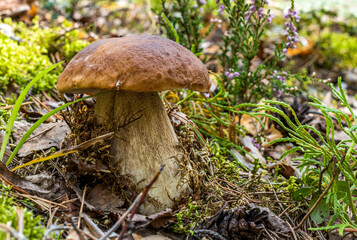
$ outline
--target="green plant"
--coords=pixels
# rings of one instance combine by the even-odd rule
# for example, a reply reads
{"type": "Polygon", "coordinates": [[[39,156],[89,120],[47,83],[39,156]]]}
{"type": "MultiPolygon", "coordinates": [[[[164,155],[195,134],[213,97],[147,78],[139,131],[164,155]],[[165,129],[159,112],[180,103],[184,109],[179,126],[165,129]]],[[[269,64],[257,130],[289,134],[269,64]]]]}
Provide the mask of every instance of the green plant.
{"type": "Polygon", "coordinates": [[[286,28],[286,47],[283,43],[277,44],[273,55],[257,67],[253,67],[253,59],[257,57],[259,52],[261,42],[265,29],[266,24],[272,22],[273,15],[271,14],[269,9],[265,10],[267,6],[267,1],[255,0],[248,4],[243,0],[237,0],[233,1],[227,0],[223,0],[223,5],[228,18],[228,34],[224,35],[223,40],[223,45],[220,46],[222,52],[218,55],[221,64],[225,70],[223,77],[225,81],[225,86],[232,95],[231,100],[234,103],[241,103],[256,102],[263,98],[279,97],[283,91],[288,91],[289,89],[286,83],[286,73],[278,71],[277,63],[282,60],[288,48],[294,48],[297,38],[296,28],[293,24],[294,21],[299,21],[299,17],[297,13],[294,9],[294,1],[288,14],[284,16],[286,20],[285,26],[286,28]]]}
{"type": "MultiPolygon", "coordinates": [[[[7,122],[5,133],[0,150],[0,161],[2,161],[4,156],[5,150],[11,135],[13,125],[17,117],[18,112],[28,92],[29,92],[33,85],[52,70],[59,66],[62,62],[55,64],[41,72],[31,81],[21,93],[16,101],[14,106],[11,112],[11,114],[7,122]]],[[[9,158],[6,163],[8,166],[19,150],[36,128],[37,128],[45,121],[50,117],[56,113],[69,106],[75,103],[100,94],[104,94],[106,92],[102,92],[95,95],[82,98],[76,100],[62,105],[44,115],[32,125],[29,129],[20,140],[11,154],[9,158]]]]}
{"type": "Polygon", "coordinates": [[[302,125],[299,121],[293,109],[285,103],[276,101],[264,101],[265,104],[259,104],[256,110],[261,111],[272,112],[280,115],[286,121],[287,125],[284,125],[282,121],[270,114],[264,113],[257,113],[273,120],[283,127],[289,133],[289,137],[280,139],[271,143],[293,141],[297,146],[284,153],[280,158],[281,159],[288,154],[299,151],[305,155],[301,158],[295,159],[301,161],[299,168],[303,171],[302,180],[305,186],[295,191],[293,197],[297,200],[301,199],[312,194],[312,199],[310,204],[311,210],[311,218],[317,223],[321,223],[333,212],[327,226],[316,228],[327,230],[338,228],[341,234],[345,228],[357,228],[357,211],[354,201],[357,200],[357,193],[356,189],[357,185],[356,171],[357,161],[356,157],[357,152],[354,148],[357,142],[357,116],[353,111],[348,103],[339,78],[338,81],[338,90],[331,84],[330,85],[333,93],[340,102],[341,106],[347,108],[352,117],[351,118],[341,110],[323,105],[317,98],[310,97],[313,101],[312,105],[321,111],[325,118],[326,127],[325,138],[314,126],[302,125]],[[334,138],[335,130],[334,121],[332,117],[336,118],[338,124],[349,138],[336,143],[334,138]],[[294,123],[282,110],[270,105],[279,105],[290,110],[294,117],[294,123]],[[352,219],[347,212],[347,208],[351,212],[352,219]],[[316,135],[316,139],[311,135],[316,135]],[[343,126],[347,123],[347,127],[343,126]]]}
{"type": "MultiPolygon", "coordinates": [[[[0,223],[6,224],[9,222],[11,223],[11,227],[16,230],[18,225],[17,225],[19,220],[18,217],[17,212],[19,208],[15,203],[14,199],[9,196],[11,190],[7,185],[6,187],[2,181],[0,184],[0,223]]],[[[25,237],[31,240],[41,239],[46,229],[42,226],[44,219],[40,216],[35,217],[33,213],[24,207],[23,212],[24,228],[23,233],[25,237]]],[[[6,232],[0,229],[0,239],[6,239],[6,232]]]]}
{"type": "Polygon", "coordinates": [[[165,30],[165,32],[168,38],[176,41],[192,51],[194,53],[200,54],[202,50],[201,44],[211,31],[215,24],[211,24],[208,30],[204,33],[201,31],[205,26],[203,21],[202,8],[207,2],[203,0],[175,0],[172,4],[168,3],[164,0],[161,1],[162,6],[162,10],[153,10],[158,16],[158,22],[161,27],[161,30],[165,30]]]}
{"type": "Polygon", "coordinates": [[[197,220],[198,217],[199,219],[199,214],[197,210],[197,205],[193,203],[189,203],[187,209],[176,214],[177,220],[177,221],[173,228],[174,232],[188,234],[193,234],[194,224],[197,220]]]}

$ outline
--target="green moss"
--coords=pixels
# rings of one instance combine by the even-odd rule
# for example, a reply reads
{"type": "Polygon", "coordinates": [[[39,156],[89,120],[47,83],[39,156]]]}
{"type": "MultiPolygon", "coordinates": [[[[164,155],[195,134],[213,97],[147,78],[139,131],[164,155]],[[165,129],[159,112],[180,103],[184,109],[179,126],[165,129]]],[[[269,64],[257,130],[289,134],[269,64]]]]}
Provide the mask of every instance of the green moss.
{"type": "MultiPolygon", "coordinates": [[[[17,229],[18,219],[16,211],[19,207],[15,205],[15,202],[13,198],[9,196],[10,189],[7,186],[6,188],[2,182],[0,185],[0,223],[6,224],[9,222],[11,223],[11,227],[16,230],[17,229]]],[[[41,239],[46,229],[41,224],[43,220],[39,215],[35,217],[33,213],[27,209],[25,207],[23,211],[24,217],[24,230],[23,234],[30,240],[33,239],[41,239]]],[[[5,231],[0,230],[0,239],[6,239],[6,235],[5,231]]],[[[13,239],[15,238],[10,238],[13,239]]]]}
{"type": "MultiPolygon", "coordinates": [[[[72,28],[72,23],[66,21],[60,26],[49,28],[42,28],[37,18],[34,19],[31,26],[27,26],[22,22],[13,22],[9,17],[0,22],[8,24],[14,29],[15,35],[24,41],[17,42],[0,32],[0,91],[5,91],[9,83],[14,83],[18,85],[22,88],[45,67],[51,66],[50,55],[59,52],[61,58],[68,61],[80,50],[89,44],[89,43],[79,38],[79,30],[68,31],[72,28]]],[[[34,91],[36,92],[53,88],[56,83],[57,77],[62,70],[60,67],[44,76],[34,87],[34,91]]]]}
{"type": "Polygon", "coordinates": [[[351,36],[347,33],[329,32],[324,32],[321,37],[321,46],[322,52],[326,59],[330,59],[331,66],[336,65],[339,67],[344,69],[347,68],[351,69],[357,67],[357,42],[355,36],[351,36]]]}

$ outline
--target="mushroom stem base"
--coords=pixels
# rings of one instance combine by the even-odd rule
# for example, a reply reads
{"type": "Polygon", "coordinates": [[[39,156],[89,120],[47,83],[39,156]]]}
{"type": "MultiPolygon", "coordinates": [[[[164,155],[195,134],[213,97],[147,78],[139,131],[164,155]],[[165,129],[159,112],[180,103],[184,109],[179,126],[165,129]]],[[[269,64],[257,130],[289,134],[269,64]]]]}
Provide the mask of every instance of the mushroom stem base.
{"type": "Polygon", "coordinates": [[[151,214],[168,208],[172,208],[189,190],[188,184],[184,182],[182,171],[178,170],[185,159],[183,150],[179,146],[179,142],[160,98],[157,92],[133,92],[120,90],[98,96],[95,111],[95,118],[97,123],[101,125],[113,125],[115,134],[112,140],[112,144],[110,153],[114,157],[110,163],[112,170],[121,175],[130,175],[138,185],[139,190],[144,188],[151,180],[162,164],[165,164],[165,168],[153,186],[149,191],[147,200],[139,211],[144,214],[151,214]]]}

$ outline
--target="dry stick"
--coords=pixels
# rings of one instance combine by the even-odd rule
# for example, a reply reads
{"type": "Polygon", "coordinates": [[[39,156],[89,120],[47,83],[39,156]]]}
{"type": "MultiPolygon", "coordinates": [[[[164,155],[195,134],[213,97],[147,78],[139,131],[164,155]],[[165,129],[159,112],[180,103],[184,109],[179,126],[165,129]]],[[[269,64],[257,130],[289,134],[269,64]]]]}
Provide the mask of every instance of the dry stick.
{"type": "Polygon", "coordinates": [[[286,212],[282,204],[281,203],[280,201],[279,203],[279,199],[277,195],[271,182],[267,179],[267,180],[271,187],[273,192],[274,192],[274,195],[277,200],[280,207],[283,211],[283,212],[285,211],[284,215],[285,213],[285,215],[291,223],[292,224],[294,224],[293,220],[292,220],[288,214],[286,212]]]}
{"type": "MultiPolygon", "coordinates": [[[[6,231],[6,240],[11,240],[11,236],[10,232],[6,231]]],[[[11,221],[8,221],[6,225],[9,227],[11,227],[11,221]]]]}
{"type": "MultiPolygon", "coordinates": [[[[32,96],[32,98],[46,110],[49,112],[51,111],[48,107],[44,105],[41,101],[36,98],[37,97],[32,96]]],[[[59,120],[61,120],[61,118],[56,114],[51,115],[56,119],[59,120]]]]}
{"type": "MultiPolygon", "coordinates": [[[[6,110],[10,109],[14,107],[14,105],[10,105],[6,106],[1,106],[0,109],[2,109],[6,110]]],[[[22,103],[21,106],[23,106],[33,104],[33,102],[24,102],[26,103],[22,103]]]]}
{"type": "MultiPolygon", "coordinates": [[[[355,228],[346,228],[342,231],[344,232],[351,233],[356,233],[357,231],[357,229],[355,228]]],[[[331,231],[331,234],[338,234],[339,232],[339,230],[337,229],[335,229],[331,231]]]]}
{"type": "Polygon", "coordinates": [[[278,217],[281,218],[283,214],[284,216],[285,212],[287,212],[287,210],[288,210],[293,206],[296,204],[294,203],[290,205],[281,213],[280,213],[278,217]]]}
{"type": "Polygon", "coordinates": [[[48,239],[47,237],[50,233],[54,231],[67,230],[71,229],[70,227],[64,226],[51,226],[50,228],[46,230],[42,238],[42,240],[44,240],[48,239]]]}
{"type": "Polygon", "coordinates": [[[47,223],[47,228],[49,228],[51,226],[52,222],[53,219],[55,215],[59,208],[60,207],[56,207],[51,213],[50,211],[49,217],[47,223]]]}
{"type": "Polygon", "coordinates": [[[89,238],[93,240],[97,240],[97,238],[89,233],[84,231],[83,230],[83,235],[88,237],[89,238]]]}
{"type": "Polygon", "coordinates": [[[19,208],[17,208],[16,211],[17,216],[18,220],[17,229],[19,234],[22,235],[23,235],[24,229],[24,215],[23,208],[21,207],[19,208]]]}
{"type": "MultiPolygon", "coordinates": [[[[121,226],[128,214],[132,212],[133,210],[133,214],[131,214],[131,220],[140,205],[141,205],[145,198],[148,191],[156,180],[161,172],[162,172],[163,168],[166,165],[162,165],[159,170],[151,181],[144,189],[136,198],[132,204],[129,208],[113,226],[113,227],[106,232],[99,240],[104,240],[112,233],[118,228],[121,226]]],[[[124,226],[123,229],[124,231],[124,226]]],[[[119,238],[120,240],[120,235],[119,238]]]]}
{"type": "Polygon", "coordinates": [[[19,192],[30,195],[29,193],[17,186],[13,183],[5,178],[1,173],[0,176],[0,180],[2,179],[4,181],[5,185],[11,185],[12,189],[14,189],[19,192]]]}
{"type": "Polygon", "coordinates": [[[296,235],[294,230],[291,225],[288,221],[285,221],[289,227],[291,232],[292,232],[294,239],[294,240],[298,240],[297,236],[296,235]]]}
{"type": "Polygon", "coordinates": [[[87,187],[87,184],[84,188],[82,197],[81,202],[80,210],[79,215],[77,226],[79,229],[80,227],[81,221],[83,210],[85,200],[85,196],[87,187]]]}
{"type": "Polygon", "coordinates": [[[337,173],[337,171],[336,170],[329,184],[323,192],[319,197],[307,214],[305,215],[301,221],[294,229],[295,230],[299,229],[301,227],[305,221],[315,209],[319,203],[328,191],[332,186],[336,177],[337,173]]]}
{"type": "Polygon", "coordinates": [[[102,230],[93,222],[87,214],[83,213],[83,216],[82,214],[83,219],[90,231],[94,236],[98,238],[103,236],[104,234],[102,230]]]}
{"type": "Polygon", "coordinates": [[[15,239],[20,240],[27,240],[27,239],[24,235],[19,233],[11,227],[7,226],[6,224],[0,223],[0,228],[1,228],[5,230],[11,234],[15,239]]]}
{"type": "MultiPolygon", "coordinates": [[[[152,186],[156,180],[157,180],[165,165],[162,165],[159,170],[155,175],[153,179],[151,181],[144,189],[142,193],[142,195],[138,202],[131,212],[131,214],[129,217],[129,221],[133,221],[132,220],[135,214],[138,210],[140,206],[144,201],[147,194],[149,190],[152,186]]],[[[127,223],[126,225],[125,222],[124,222],[122,230],[118,238],[118,240],[121,240],[123,236],[126,231],[127,227],[127,223]]]]}
{"type": "Polygon", "coordinates": [[[59,207],[67,209],[68,207],[62,204],[51,201],[37,196],[36,195],[24,194],[16,193],[18,194],[14,194],[20,196],[21,196],[25,198],[28,198],[32,200],[36,200],[36,199],[43,202],[53,205],[59,206],[59,207]]]}
{"type": "Polygon", "coordinates": [[[77,227],[73,219],[73,218],[74,217],[70,218],[70,222],[73,228],[77,234],[80,240],[84,240],[86,239],[83,235],[80,229],[78,228],[77,227]]]}
{"type": "Polygon", "coordinates": [[[249,201],[256,203],[259,203],[260,201],[255,200],[251,198],[250,197],[244,190],[244,189],[241,188],[228,181],[224,180],[225,179],[213,178],[215,179],[218,185],[224,189],[225,189],[225,186],[224,188],[221,184],[220,185],[217,181],[218,180],[226,183],[232,187],[236,188],[237,189],[239,190],[235,190],[230,188],[226,188],[230,191],[235,192],[238,194],[239,194],[245,198],[249,201]]]}

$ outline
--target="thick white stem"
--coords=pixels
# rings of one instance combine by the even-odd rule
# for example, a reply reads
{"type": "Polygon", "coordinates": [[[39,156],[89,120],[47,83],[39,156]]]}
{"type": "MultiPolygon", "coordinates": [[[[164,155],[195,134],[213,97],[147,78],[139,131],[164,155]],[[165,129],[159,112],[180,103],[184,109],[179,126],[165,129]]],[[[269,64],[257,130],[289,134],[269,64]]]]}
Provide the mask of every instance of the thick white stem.
{"type": "Polygon", "coordinates": [[[111,154],[114,158],[111,163],[112,169],[122,175],[131,175],[141,190],[151,180],[162,164],[166,165],[163,171],[157,181],[149,191],[148,198],[145,204],[141,207],[140,211],[145,214],[151,214],[162,210],[169,207],[173,207],[178,200],[185,195],[189,188],[184,182],[182,174],[178,171],[180,162],[184,159],[183,152],[179,147],[179,143],[160,98],[156,92],[132,92],[120,90],[113,92],[98,96],[96,106],[95,115],[97,123],[104,125],[110,124],[114,126],[115,131],[115,135],[112,141],[111,154]]]}

